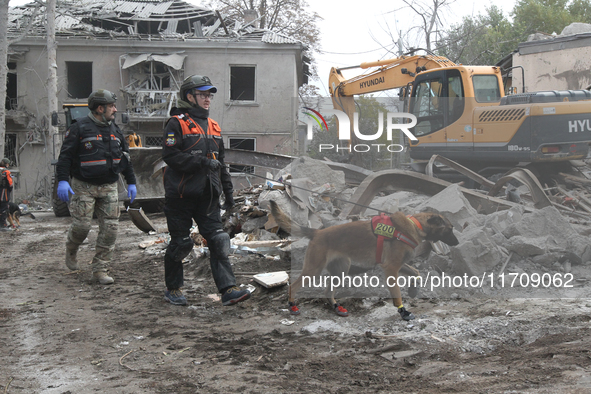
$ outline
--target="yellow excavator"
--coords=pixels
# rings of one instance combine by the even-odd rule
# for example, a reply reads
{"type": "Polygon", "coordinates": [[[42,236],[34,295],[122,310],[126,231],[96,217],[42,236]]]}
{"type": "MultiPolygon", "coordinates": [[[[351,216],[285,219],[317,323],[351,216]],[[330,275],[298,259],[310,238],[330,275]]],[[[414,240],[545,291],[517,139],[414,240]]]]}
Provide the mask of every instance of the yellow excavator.
{"type": "Polygon", "coordinates": [[[416,138],[407,140],[414,170],[421,170],[421,164],[435,154],[446,157],[486,176],[519,165],[529,164],[530,168],[555,168],[558,162],[587,158],[591,141],[591,92],[585,90],[545,91],[517,94],[505,96],[501,68],[493,66],[472,66],[458,65],[443,57],[432,55],[410,55],[388,60],[363,63],[359,66],[330,69],[329,88],[335,109],[345,112],[352,120],[355,109],[353,96],[398,88],[404,103],[404,112],[415,115],[417,124],[409,130],[416,138]],[[355,68],[372,71],[350,78],[345,78],[341,71],[355,68]]]}

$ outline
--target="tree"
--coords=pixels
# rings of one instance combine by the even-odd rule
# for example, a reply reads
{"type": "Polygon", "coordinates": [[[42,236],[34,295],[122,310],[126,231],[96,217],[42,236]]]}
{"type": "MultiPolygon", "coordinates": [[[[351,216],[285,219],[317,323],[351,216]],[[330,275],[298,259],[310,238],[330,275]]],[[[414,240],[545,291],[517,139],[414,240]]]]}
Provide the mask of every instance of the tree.
{"type": "MultiPolygon", "coordinates": [[[[55,34],[56,0],[47,0],[47,40],[48,72],[47,90],[48,96],[48,111],[49,119],[52,119],[52,114],[58,110],[57,87],[57,44],[55,34]]],[[[57,128],[51,125],[51,120],[48,127],[52,136],[57,133],[57,128]]]]}
{"type": "Polygon", "coordinates": [[[569,11],[567,7],[568,0],[519,0],[512,11],[514,21],[513,26],[519,33],[523,37],[527,38],[528,35],[538,32],[550,34],[554,33],[560,34],[564,27],[575,21],[576,18],[569,11]]]}
{"type": "Polygon", "coordinates": [[[493,6],[486,9],[486,14],[473,17],[465,17],[461,23],[451,27],[437,44],[436,52],[457,63],[472,65],[490,65],[495,64],[506,55],[514,51],[521,38],[513,28],[510,21],[506,18],[498,7],[493,6]]]}
{"type": "Polygon", "coordinates": [[[513,52],[520,42],[525,42],[530,34],[541,32],[549,34],[555,33],[560,34],[565,27],[574,22],[591,23],[591,3],[587,0],[574,0],[570,2],[566,0],[520,0],[514,7],[511,13],[513,17],[512,22],[502,14],[501,10],[495,6],[487,8],[485,15],[464,18],[462,23],[453,26],[447,30],[443,38],[438,44],[436,52],[456,62],[475,65],[488,65],[495,64],[505,56],[513,52]]]}
{"type": "Polygon", "coordinates": [[[320,49],[320,33],[317,24],[321,17],[315,12],[309,11],[306,0],[210,0],[208,6],[221,12],[229,18],[239,21],[244,20],[246,14],[250,11],[256,11],[258,18],[258,26],[262,29],[269,29],[286,35],[302,42],[306,47],[305,54],[312,61],[311,74],[317,76],[313,53],[320,49]]]}
{"type": "Polygon", "coordinates": [[[452,5],[457,0],[402,0],[407,5],[402,8],[409,8],[419,17],[420,23],[407,31],[407,47],[411,47],[417,45],[421,46],[423,39],[425,44],[424,48],[429,51],[433,50],[432,43],[437,40],[437,35],[441,33],[445,25],[442,19],[442,13],[452,5]],[[408,36],[414,32],[418,32],[413,40],[408,36]],[[413,46],[412,41],[416,42],[413,46]]]}
{"type": "MultiPolygon", "coordinates": [[[[8,46],[9,46],[7,34],[8,26],[8,18],[9,0],[0,0],[0,97],[6,98],[7,91],[8,55],[8,46]]],[[[5,141],[6,119],[5,105],[2,105],[0,109],[0,152],[4,158],[5,141]]]]}

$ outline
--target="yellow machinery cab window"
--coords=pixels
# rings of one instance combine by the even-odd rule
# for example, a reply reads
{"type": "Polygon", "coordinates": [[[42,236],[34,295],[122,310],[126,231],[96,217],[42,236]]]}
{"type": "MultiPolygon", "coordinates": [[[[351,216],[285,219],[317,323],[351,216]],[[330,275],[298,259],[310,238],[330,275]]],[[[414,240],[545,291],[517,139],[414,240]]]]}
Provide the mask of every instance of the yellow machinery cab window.
{"type": "Polygon", "coordinates": [[[495,75],[474,75],[472,78],[473,82],[475,97],[476,101],[480,103],[496,102],[500,101],[501,96],[501,92],[498,79],[495,75]]]}
{"type": "Polygon", "coordinates": [[[410,102],[410,112],[417,117],[417,124],[411,131],[417,136],[421,136],[429,134],[442,129],[450,124],[455,122],[460,118],[463,113],[464,107],[464,90],[461,78],[460,72],[454,69],[450,70],[432,72],[418,77],[413,90],[410,102]]]}

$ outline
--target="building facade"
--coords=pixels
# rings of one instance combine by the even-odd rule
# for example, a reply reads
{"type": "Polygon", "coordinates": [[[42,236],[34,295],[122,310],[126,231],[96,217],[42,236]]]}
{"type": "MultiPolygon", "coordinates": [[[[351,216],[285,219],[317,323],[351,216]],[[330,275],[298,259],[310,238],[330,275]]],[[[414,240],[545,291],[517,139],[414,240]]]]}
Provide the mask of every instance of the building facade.
{"type": "MultiPolygon", "coordinates": [[[[10,9],[9,36],[16,37],[32,22],[32,28],[26,36],[9,47],[9,69],[7,99],[6,152],[16,163],[17,180],[14,195],[15,200],[50,195],[53,172],[52,162],[57,158],[65,129],[64,104],[84,104],[91,91],[103,88],[117,93],[119,114],[127,113],[129,121],[123,125],[119,115],[117,121],[127,135],[134,132],[142,137],[143,146],[161,146],[163,129],[170,108],[176,104],[177,94],[184,78],[194,74],[208,75],[219,90],[213,100],[210,116],[221,124],[226,147],[290,155],[294,147],[294,137],[297,126],[297,106],[298,88],[306,82],[304,48],[302,43],[272,31],[256,28],[256,19],[237,21],[226,20],[219,13],[178,1],[125,1],[93,2],[85,0],[72,2],[59,2],[56,23],[58,92],[60,128],[57,134],[51,132],[51,115],[48,110],[47,93],[48,65],[43,13],[35,14],[33,5],[10,9]]],[[[250,166],[235,166],[231,169],[236,173],[254,171],[250,166]]]]}

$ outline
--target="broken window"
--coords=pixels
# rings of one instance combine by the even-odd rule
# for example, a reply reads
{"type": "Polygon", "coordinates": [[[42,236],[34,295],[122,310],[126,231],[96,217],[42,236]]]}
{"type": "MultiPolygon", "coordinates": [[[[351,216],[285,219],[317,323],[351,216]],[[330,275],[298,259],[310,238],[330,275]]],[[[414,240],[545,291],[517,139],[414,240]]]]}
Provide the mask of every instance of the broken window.
{"type": "Polygon", "coordinates": [[[166,54],[148,54],[127,54],[121,57],[122,62],[121,69],[128,70],[129,82],[124,88],[127,107],[131,117],[139,118],[152,117],[167,117],[172,106],[176,104],[176,96],[182,83],[184,74],[183,65],[186,55],[182,53],[166,54]]]}
{"type": "Polygon", "coordinates": [[[17,134],[14,134],[9,133],[5,134],[5,146],[4,157],[8,158],[12,162],[14,166],[16,162],[17,134]]]}
{"type": "Polygon", "coordinates": [[[256,68],[253,66],[231,66],[230,69],[231,74],[230,77],[230,100],[245,101],[255,101],[255,74],[256,68]]]}
{"type": "Polygon", "coordinates": [[[66,62],[67,84],[68,93],[70,98],[79,99],[87,98],[92,92],[92,62],[66,62]]]}
{"type": "Polygon", "coordinates": [[[17,93],[17,82],[16,67],[16,63],[10,62],[8,63],[7,86],[5,105],[5,110],[15,110],[18,108],[17,93]]]}
{"type": "MultiPolygon", "coordinates": [[[[256,138],[228,138],[229,148],[234,149],[239,149],[252,151],[256,150],[256,138]]],[[[230,165],[229,169],[231,173],[239,173],[254,174],[254,166],[230,165]]]]}

